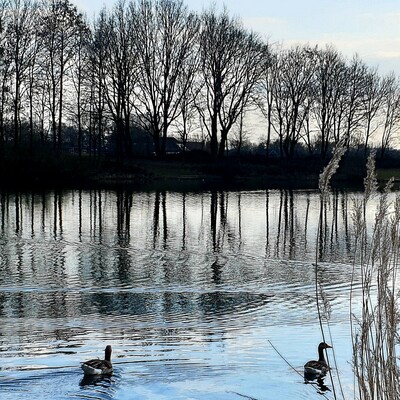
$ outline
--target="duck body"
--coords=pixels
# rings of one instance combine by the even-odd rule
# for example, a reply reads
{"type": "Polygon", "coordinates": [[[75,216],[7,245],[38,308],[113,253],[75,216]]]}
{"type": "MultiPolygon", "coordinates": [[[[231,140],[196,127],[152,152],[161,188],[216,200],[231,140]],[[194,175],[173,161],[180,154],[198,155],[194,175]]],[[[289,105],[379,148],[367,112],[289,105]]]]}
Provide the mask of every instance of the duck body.
{"type": "Polygon", "coordinates": [[[89,360],[82,363],[81,367],[85,375],[108,375],[112,374],[113,370],[111,360],[111,354],[112,350],[110,345],[107,345],[105,351],[105,360],[95,359],[89,360]]]}
{"type": "Polygon", "coordinates": [[[324,350],[328,348],[332,348],[333,347],[323,342],[321,342],[318,347],[318,352],[319,356],[318,360],[312,360],[307,362],[304,366],[304,374],[310,375],[321,376],[325,375],[329,368],[324,356],[324,350]]]}

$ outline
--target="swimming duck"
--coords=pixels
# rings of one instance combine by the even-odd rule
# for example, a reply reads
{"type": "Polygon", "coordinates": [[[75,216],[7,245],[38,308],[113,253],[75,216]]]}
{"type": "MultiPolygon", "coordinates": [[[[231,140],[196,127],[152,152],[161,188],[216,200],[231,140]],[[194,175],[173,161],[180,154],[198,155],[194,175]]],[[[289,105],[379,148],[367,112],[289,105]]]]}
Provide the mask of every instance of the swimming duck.
{"type": "Polygon", "coordinates": [[[328,348],[332,348],[333,347],[329,345],[324,342],[321,342],[318,347],[318,351],[319,357],[318,361],[312,360],[307,362],[304,366],[304,372],[305,374],[320,375],[325,375],[326,373],[329,369],[329,367],[325,360],[324,355],[324,350],[328,348]]]}
{"type": "Polygon", "coordinates": [[[112,350],[111,345],[107,345],[105,349],[105,359],[103,360],[98,359],[94,359],[83,362],[81,366],[83,370],[85,375],[108,375],[112,373],[113,369],[112,370],[111,356],[112,350]]]}

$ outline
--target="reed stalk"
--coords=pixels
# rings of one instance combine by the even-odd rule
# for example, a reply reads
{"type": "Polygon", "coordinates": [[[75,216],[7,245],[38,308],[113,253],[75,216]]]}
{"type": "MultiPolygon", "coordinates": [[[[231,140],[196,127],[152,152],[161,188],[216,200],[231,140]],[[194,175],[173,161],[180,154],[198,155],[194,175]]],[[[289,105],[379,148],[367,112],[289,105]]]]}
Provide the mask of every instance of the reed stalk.
{"type": "MultiPolygon", "coordinates": [[[[337,170],[341,159],[345,151],[344,146],[340,145],[334,150],[331,160],[320,175],[319,180],[320,202],[320,211],[316,244],[315,275],[315,292],[318,315],[322,340],[326,343],[324,327],[324,321],[329,330],[330,309],[330,303],[324,294],[323,289],[319,282],[318,275],[318,271],[319,261],[318,257],[321,237],[319,234],[321,232],[323,223],[325,210],[329,203],[330,197],[330,181],[337,170]]],[[[331,382],[334,399],[337,399],[336,389],[331,370],[329,370],[329,375],[331,382]]],[[[338,381],[340,386],[342,397],[344,399],[344,395],[341,384],[340,379],[338,375],[338,381]]],[[[333,347],[334,362],[336,366],[336,360],[334,346],[333,347]]],[[[327,353],[326,357],[329,365],[329,357],[327,353]]],[[[329,331],[330,340],[332,343],[332,338],[329,331]]]]}
{"type": "MultiPolygon", "coordinates": [[[[399,331],[400,325],[400,298],[398,286],[398,271],[400,259],[400,196],[391,197],[392,181],[388,182],[383,191],[379,194],[375,168],[375,153],[371,152],[367,162],[367,175],[364,181],[364,192],[362,200],[353,200],[351,211],[353,230],[354,255],[350,296],[350,325],[353,351],[354,397],[359,400],[400,400],[400,369],[396,348],[400,343],[399,331]],[[376,200],[376,206],[372,228],[368,229],[367,221],[373,211],[372,200],[376,200]]],[[[320,177],[321,211],[329,199],[329,183],[342,157],[343,151],[339,149],[335,152],[331,161],[320,177]]],[[[316,297],[322,337],[324,338],[323,318],[327,318],[320,309],[325,305],[320,303],[323,298],[318,282],[318,263],[316,263],[316,297]]]]}
{"type": "Polygon", "coordinates": [[[353,273],[350,302],[350,317],[353,352],[353,368],[356,385],[355,391],[358,400],[390,400],[400,399],[400,373],[396,351],[396,347],[399,343],[399,293],[397,287],[397,273],[399,266],[400,244],[400,196],[396,196],[394,200],[390,200],[392,181],[388,182],[382,193],[377,193],[377,187],[374,156],[373,152],[368,159],[367,168],[367,176],[364,182],[365,189],[363,201],[353,202],[352,215],[354,230],[355,257],[353,267],[353,273]],[[374,221],[370,234],[367,230],[367,218],[371,207],[370,203],[373,198],[377,198],[377,204],[374,221]],[[354,282],[360,282],[361,293],[357,293],[354,282]],[[357,307],[355,302],[359,303],[361,297],[361,306],[357,307]]]}

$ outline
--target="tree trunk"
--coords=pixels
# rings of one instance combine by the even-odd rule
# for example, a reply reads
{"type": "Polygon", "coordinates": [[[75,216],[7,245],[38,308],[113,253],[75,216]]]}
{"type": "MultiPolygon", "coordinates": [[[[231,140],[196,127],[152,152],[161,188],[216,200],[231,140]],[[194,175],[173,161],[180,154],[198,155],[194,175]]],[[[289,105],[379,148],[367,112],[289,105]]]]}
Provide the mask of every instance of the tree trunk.
{"type": "Polygon", "coordinates": [[[210,147],[211,155],[215,158],[217,158],[218,152],[218,147],[217,128],[217,114],[216,111],[212,117],[211,124],[211,130],[210,147]]]}
{"type": "Polygon", "coordinates": [[[221,137],[220,141],[218,154],[218,158],[221,159],[224,157],[225,149],[226,151],[227,140],[228,130],[222,129],[221,130],[221,137]]]}

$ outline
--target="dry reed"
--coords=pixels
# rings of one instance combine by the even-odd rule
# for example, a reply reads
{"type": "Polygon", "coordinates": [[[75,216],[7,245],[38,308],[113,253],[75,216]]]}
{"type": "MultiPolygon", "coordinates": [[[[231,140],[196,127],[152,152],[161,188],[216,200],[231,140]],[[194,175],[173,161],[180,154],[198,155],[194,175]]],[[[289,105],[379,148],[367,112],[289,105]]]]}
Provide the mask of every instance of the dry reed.
{"type": "MultiPolygon", "coordinates": [[[[393,201],[390,196],[393,181],[389,181],[382,193],[378,193],[378,186],[375,169],[375,153],[371,153],[367,162],[367,175],[364,181],[364,192],[362,200],[353,200],[351,215],[353,223],[353,241],[355,248],[355,257],[353,263],[353,272],[350,297],[350,320],[353,354],[353,369],[355,381],[354,398],[361,400],[393,400],[400,399],[400,375],[399,362],[396,352],[396,347],[399,343],[398,331],[400,323],[399,303],[400,299],[397,283],[397,271],[399,267],[400,245],[400,198],[398,194],[393,201]],[[373,227],[368,229],[367,221],[373,199],[377,199],[377,205],[373,227]]],[[[330,181],[337,168],[345,149],[339,147],[334,153],[331,161],[320,176],[319,188],[321,195],[321,208],[320,221],[322,221],[322,211],[329,201],[330,181]]],[[[318,258],[316,264],[316,297],[322,337],[325,338],[323,322],[329,323],[326,311],[327,307],[322,288],[318,285],[318,258]]],[[[337,394],[333,386],[333,393],[336,400],[337,394]]],[[[342,389],[341,393],[343,400],[345,396],[342,389]]],[[[333,379],[330,373],[332,384],[333,379]]]]}
{"type": "Polygon", "coordinates": [[[400,198],[397,194],[394,200],[390,202],[390,193],[392,186],[392,181],[388,182],[382,193],[377,193],[377,187],[374,158],[373,152],[368,159],[367,168],[367,176],[364,182],[365,190],[363,200],[353,203],[352,216],[354,231],[354,241],[356,250],[353,268],[353,282],[360,281],[361,293],[357,293],[353,283],[351,293],[350,316],[353,351],[353,369],[356,383],[355,396],[361,400],[395,400],[400,398],[400,379],[398,361],[396,353],[396,346],[399,342],[399,337],[397,331],[399,327],[399,295],[397,287],[397,273],[400,251],[400,198]],[[377,205],[374,223],[370,233],[367,228],[367,220],[372,198],[377,198],[377,205]],[[361,307],[356,307],[355,300],[359,304],[361,296],[361,307]]]}
{"type": "MultiPolygon", "coordinates": [[[[320,201],[320,209],[318,233],[316,243],[315,276],[315,288],[316,302],[321,333],[323,341],[326,343],[324,327],[324,323],[329,331],[330,340],[331,344],[333,341],[329,327],[329,323],[331,311],[331,307],[328,298],[324,295],[323,287],[319,284],[318,275],[318,267],[319,263],[318,254],[318,250],[321,238],[319,234],[322,228],[324,212],[330,201],[330,181],[337,170],[341,159],[346,149],[340,144],[334,151],[331,160],[320,175],[319,179],[320,201]]],[[[329,375],[332,386],[332,392],[335,400],[337,396],[335,384],[331,370],[329,370],[329,375]]],[[[336,376],[341,390],[342,398],[344,398],[344,395],[339,375],[336,376]]],[[[334,363],[337,369],[334,346],[332,350],[333,351],[334,363]]],[[[328,354],[326,354],[328,364],[330,364],[328,354]]]]}

